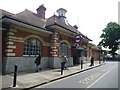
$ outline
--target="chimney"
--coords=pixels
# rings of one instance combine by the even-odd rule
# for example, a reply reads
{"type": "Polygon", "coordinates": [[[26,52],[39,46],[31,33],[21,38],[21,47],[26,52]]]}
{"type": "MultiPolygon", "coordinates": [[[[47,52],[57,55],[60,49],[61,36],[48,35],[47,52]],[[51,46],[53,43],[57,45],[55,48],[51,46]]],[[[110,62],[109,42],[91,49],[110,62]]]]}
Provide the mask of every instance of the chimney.
{"type": "Polygon", "coordinates": [[[37,16],[38,16],[43,19],[45,19],[45,15],[46,7],[45,9],[44,4],[40,5],[36,10],[37,10],[37,16]]]}
{"type": "Polygon", "coordinates": [[[72,26],[76,29],[78,29],[78,26],[76,25],[72,26]]]}

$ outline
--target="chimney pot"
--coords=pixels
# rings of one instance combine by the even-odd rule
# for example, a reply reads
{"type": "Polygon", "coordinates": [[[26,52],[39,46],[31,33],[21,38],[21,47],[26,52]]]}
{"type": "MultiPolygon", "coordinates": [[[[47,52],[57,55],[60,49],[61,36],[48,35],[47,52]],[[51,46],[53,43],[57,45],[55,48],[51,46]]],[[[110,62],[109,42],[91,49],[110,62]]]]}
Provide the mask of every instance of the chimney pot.
{"type": "Polygon", "coordinates": [[[44,4],[40,5],[36,10],[37,10],[37,16],[38,16],[43,19],[45,19],[45,15],[46,7],[45,9],[44,4]]]}
{"type": "Polygon", "coordinates": [[[77,29],[78,29],[78,26],[76,25],[72,26],[77,29]]]}

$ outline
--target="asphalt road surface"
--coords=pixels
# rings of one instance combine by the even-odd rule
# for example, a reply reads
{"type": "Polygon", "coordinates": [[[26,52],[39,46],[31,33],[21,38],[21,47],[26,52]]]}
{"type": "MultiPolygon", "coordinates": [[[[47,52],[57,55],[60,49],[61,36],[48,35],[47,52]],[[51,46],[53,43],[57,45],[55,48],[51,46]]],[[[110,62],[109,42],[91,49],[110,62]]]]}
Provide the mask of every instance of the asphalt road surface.
{"type": "Polygon", "coordinates": [[[118,71],[119,72],[118,69],[118,62],[106,62],[106,64],[96,68],[82,72],[78,74],[73,75],[66,78],[55,81],[41,86],[35,88],[86,88],[86,90],[89,88],[120,88],[120,83],[118,83],[119,79],[118,81],[118,74],[119,76],[118,71]]]}

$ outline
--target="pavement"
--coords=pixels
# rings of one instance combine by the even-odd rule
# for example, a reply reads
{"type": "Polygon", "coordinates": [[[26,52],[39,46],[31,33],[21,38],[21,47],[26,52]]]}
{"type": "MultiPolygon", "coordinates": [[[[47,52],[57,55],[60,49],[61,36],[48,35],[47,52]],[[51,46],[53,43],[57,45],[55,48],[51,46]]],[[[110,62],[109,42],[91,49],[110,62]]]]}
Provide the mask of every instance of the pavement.
{"type": "Polygon", "coordinates": [[[104,64],[104,63],[99,64],[99,61],[95,61],[94,64],[94,66],[90,66],[89,67],[90,63],[87,63],[83,64],[83,68],[82,70],[80,65],[79,65],[68,67],[66,71],[65,69],[63,72],[63,75],[61,75],[61,70],[59,69],[45,69],[38,72],[33,71],[19,72],[17,74],[17,78],[16,87],[13,87],[13,79],[14,75],[13,73],[11,74],[3,75],[2,78],[2,89],[6,90],[4,89],[19,88],[24,89],[24,88],[28,89],[36,87],[40,85],[47,84],[47,83],[55,81],[69,76],[85,71],[91,69],[98,67],[104,64]]]}

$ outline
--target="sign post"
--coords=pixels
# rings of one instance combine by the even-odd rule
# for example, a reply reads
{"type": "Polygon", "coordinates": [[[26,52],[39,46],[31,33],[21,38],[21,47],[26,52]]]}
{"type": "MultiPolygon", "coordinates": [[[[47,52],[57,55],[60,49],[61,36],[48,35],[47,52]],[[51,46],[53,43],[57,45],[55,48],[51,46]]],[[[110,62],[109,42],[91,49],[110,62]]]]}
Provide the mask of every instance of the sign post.
{"type": "MultiPolygon", "coordinates": [[[[79,43],[84,39],[80,36],[82,35],[75,35],[74,39],[75,43],[79,43]]],[[[80,50],[84,50],[85,48],[84,47],[74,46],[73,47],[73,48],[80,49],[80,50]]],[[[81,69],[83,69],[83,60],[81,60],[81,69]]]]}

